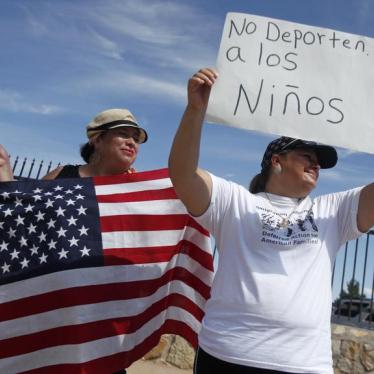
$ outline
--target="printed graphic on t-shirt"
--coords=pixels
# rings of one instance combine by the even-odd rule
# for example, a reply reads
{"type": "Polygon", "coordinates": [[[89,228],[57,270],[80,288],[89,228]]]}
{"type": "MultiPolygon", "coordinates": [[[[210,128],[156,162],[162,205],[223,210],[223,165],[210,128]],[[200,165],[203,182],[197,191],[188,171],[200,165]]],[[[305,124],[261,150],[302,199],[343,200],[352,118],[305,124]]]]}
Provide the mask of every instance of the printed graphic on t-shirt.
{"type": "Polygon", "coordinates": [[[295,211],[291,215],[288,213],[280,213],[275,211],[274,209],[257,206],[257,207],[262,225],[262,233],[261,240],[262,242],[285,246],[291,246],[303,244],[319,244],[318,228],[315,222],[312,209],[304,209],[295,211]]]}

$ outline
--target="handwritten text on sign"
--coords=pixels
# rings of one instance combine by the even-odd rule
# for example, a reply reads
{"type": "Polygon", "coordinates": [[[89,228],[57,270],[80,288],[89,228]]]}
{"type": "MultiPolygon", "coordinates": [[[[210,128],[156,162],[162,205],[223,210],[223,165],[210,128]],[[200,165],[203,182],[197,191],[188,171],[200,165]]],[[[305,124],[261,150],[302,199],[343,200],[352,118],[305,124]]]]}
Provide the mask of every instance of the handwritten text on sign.
{"type": "Polygon", "coordinates": [[[226,18],[217,64],[219,79],[213,88],[207,114],[208,121],[275,134],[314,140],[335,145],[374,153],[374,48],[374,40],[366,37],[256,16],[238,13],[229,13],[226,18]]]}

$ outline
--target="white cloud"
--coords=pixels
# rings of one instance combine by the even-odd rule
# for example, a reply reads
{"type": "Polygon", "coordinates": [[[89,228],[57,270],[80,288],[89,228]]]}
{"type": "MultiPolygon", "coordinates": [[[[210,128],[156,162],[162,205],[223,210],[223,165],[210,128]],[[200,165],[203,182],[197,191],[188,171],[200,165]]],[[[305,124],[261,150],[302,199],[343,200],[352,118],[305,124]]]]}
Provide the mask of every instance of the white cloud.
{"type": "MultiPolygon", "coordinates": [[[[350,184],[358,186],[367,184],[369,179],[372,174],[372,170],[370,170],[363,165],[357,164],[358,163],[353,164],[349,159],[348,155],[343,159],[345,159],[344,163],[340,164],[335,168],[331,169],[321,170],[321,175],[323,178],[337,183],[350,181],[350,184]]],[[[352,155],[357,153],[353,152],[352,155]]]]}
{"type": "Polygon", "coordinates": [[[92,39],[95,43],[96,41],[97,46],[104,56],[106,56],[112,58],[116,60],[122,60],[122,49],[113,41],[98,33],[93,30],[91,30],[92,39]]]}
{"type": "Polygon", "coordinates": [[[329,169],[327,170],[323,170],[320,172],[324,179],[327,179],[333,181],[342,181],[346,178],[342,172],[333,169],[329,169]]]}
{"type": "Polygon", "coordinates": [[[44,43],[47,39],[70,53],[63,58],[77,59],[76,53],[71,53],[79,49],[80,55],[85,55],[87,62],[91,63],[92,59],[91,55],[109,57],[118,60],[123,59],[123,51],[134,60],[141,57],[143,66],[178,69],[182,69],[190,71],[199,67],[214,63],[216,56],[216,46],[212,45],[212,37],[218,38],[220,34],[220,25],[216,20],[193,7],[182,3],[167,1],[131,0],[120,1],[90,2],[90,6],[78,3],[70,4],[65,3],[55,7],[45,4],[35,8],[32,3],[25,8],[26,20],[32,33],[35,37],[40,36],[44,43]]]}
{"type": "Polygon", "coordinates": [[[185,27],[193,22],[196,30],[202,17],[193,7],[184,4],[166,1],[125,0],[121,2],[113,1],[106,2],[104,6],[98,5],[91,8],[89,15],[93,20],[123,36],[127,36],[135,40],[149,44],[163,45],[167,46],[174,45],[187,41],[194,30],[187,33],[185,27]]]}
{"type": "Polygon", "coordinates": [[[35,17],[34,17],[33,13],[29,10],[27,6],[22,5],[18,5],[20,9],[22,9],[25,14],[26,20],[26,22],[29,26],[31,33],[35,35],[36,36],[43,36],[47,34],[48,30],[46,26],[35,17]]]}
{"type": "Polygon", "coordinates": [[[364,288],[364,293],[367,298],[371,298],[372,290],[371,288],[367,287],[364,288]]]}
{"type": "Polygon", "coordinates": [[[137,75],[130,75],[127,77],[127,81],[130,85],[134,91],[140,92],[144,94],[149,93],[161,95],[165,95],[169,96],[169,98],[179,102],[185,101],[186,93],[186,88],[184,84],[180,84],[168,82],[165,82],[165,80],[160,80],[149,77],[137,75]]]}
{"type": "MultiPolygon", "coordinates": [[[[47,48],[51,53],[47,60],[52,61],[46,70],[49,76],[39,82],[40,91],[60,101],[66,97],[68,102],[73,91],[75,97],[84,97],[88,100],[95,100],[95,96],[111,96],[116,93],[129,96],[141,94],[153,98],[158,101],[166,100],[176,103],[185,103],[186,95],[186,81],[195,70],[204,66],[214,66],[221,28],[221,24],[212,16],[201,13],[200,9],[181,1],[117,0],[109,0],[105,2],[92,0],[89,6],[81,2],[61,2],[58,7],[46,2],[38,3],[28,2],[23,7],[26,22],[19,27],[26,28],[28,42],[36,47],[32,50],[37,59],[44,54],[47,48]],[[59,83],[46,86],[49,81],[59,83]]],[[[18,110],[40,112],[46,114],[57,110],[55,106],[25,105],[14,97],[12,104],[8,102],[8,107],[18,110]]],[[[71,111],[75,105],[70,103],[67,106],[71,111]]]]}
{"type": "Polygon", "coordinates": [[[128,71],[127,68],[123,70],[115,71],[103,71],[94,77],[89,76],[76,81],[75,84],[80,90],[84,91],[88,90],[92,92],[96,90],[103,92],[117,93],[123,96],[127,95],[132,96],[135,94],[140,94],[143,96],[153,96],[162,100],[166,98],[169,102],[171,100],[178,103],[184,103],[186,96],[186,87],[185,83],[174,83],[161,78],[157,79],[143,74],[128,71]]]}
{"type": "Polygon", "coordinates": [[[338,151],[339,160],[345,159],[346,158],[352,155],[360,153],[349,149],[347,149],[339,148],[338,151]]]}
{"type": "Polygon", "coordinates": [[[211,45],[213,36],[218,37],[220,34],[219,23],[192,6],[181,3],[166,1],[127,0],[120,3],[112,2],[106,3],[105,7],[93,8],[90,17],[104,28],[112,31],[112,37],[117,40],[118,45],[122,43],[135,55],[143,56],[148,59],[148,62],[163,67],[181,68],[189,70],[204,66],[208,63],[212,64],[216,57],[216,48],[211,45]]]}
{"type": "Polygon", "coordinates": [[[8,91],[4,90],[0,90],[0,108],[7,110],[11,112],[25,112],[46,115],[54,114],[62,110],[58,106],[46,104],[36,104],[28,102],[22,95],[16,92],[8,91]]]}
{"type": "Polygon", "coordinates": [[[237,177],[237,175],[233,173],[227,173],[223,175],[223,178],[230,180],[235,179],[233,178],[237,177]]]}

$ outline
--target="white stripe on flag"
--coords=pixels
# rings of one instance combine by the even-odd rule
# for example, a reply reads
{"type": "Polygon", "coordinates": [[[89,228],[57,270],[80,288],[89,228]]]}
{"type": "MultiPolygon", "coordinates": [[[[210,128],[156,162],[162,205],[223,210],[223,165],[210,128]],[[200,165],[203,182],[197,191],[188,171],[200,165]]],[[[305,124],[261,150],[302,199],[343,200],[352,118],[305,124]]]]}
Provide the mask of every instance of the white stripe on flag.
{"type": "Polygon", "coordinates": [[[22,299],[23,297],[34,296],[67,288],[126,282],[157,279],[164,273],[177,265],[185,268],[192,273],[200,274],[204,275],[201,279],[205,284],[209,285],[210,279],[205,278],[212,273],[203,267],[197,262],[188,256],[181,254],[176,254],[167,262],[163,262],[137,265],[137,264],[87,268],[75,269],[48,274],[35,278],[28,279],[19,282],[7,284],[1,286],[0,302],[3,303],[22,299]]]}
{"type": "Polygon", "coordinates": [[[138,182],[131,182],[114,184],[102,185],[95,185],[96,195],[101,195],[120,194],[124,193],[151,190],[155,190],[167,188],[172,186],[171,182],[169,178],[164,178],[162,179],[153,180],[138,182]]]}
{"type": "Polygon", "coordinates": [[[203,235],[197,235],[198,231],[192,227],[188,227],[184,230],[141,231],[118,231],[102,233],[103,249],[124,248],[136,248],[164,246],[172,246],[179,242],[182,238],[187,240],[191,239],[191,241],[197,245],[203,244],[206,239],[203,235]]]}
{"type": "Polygon", "coordinates": [[[142,214],[151,215],[160,215],[166,216],[169,214],[188,214],[184,206],[180,200],[170,199],[166,200],[158,200],[135,202],[127,202],[103,203],[99,203],[99,208],[100,216],[110,216],[131,214],[134,215],[142,214]]]}

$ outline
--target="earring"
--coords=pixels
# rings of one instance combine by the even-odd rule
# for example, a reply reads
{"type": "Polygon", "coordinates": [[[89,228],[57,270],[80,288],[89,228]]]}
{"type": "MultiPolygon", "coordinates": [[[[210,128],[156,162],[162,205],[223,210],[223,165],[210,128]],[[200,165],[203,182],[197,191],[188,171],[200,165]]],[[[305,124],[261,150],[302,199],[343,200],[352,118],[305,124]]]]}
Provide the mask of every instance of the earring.
{"type": "Polygon", "coordinates": [[[273,166],[274,175],[275,174],[277,174],[278,175],[282,173],[282,168],[280,164],[277,164],[273,166]]]}

